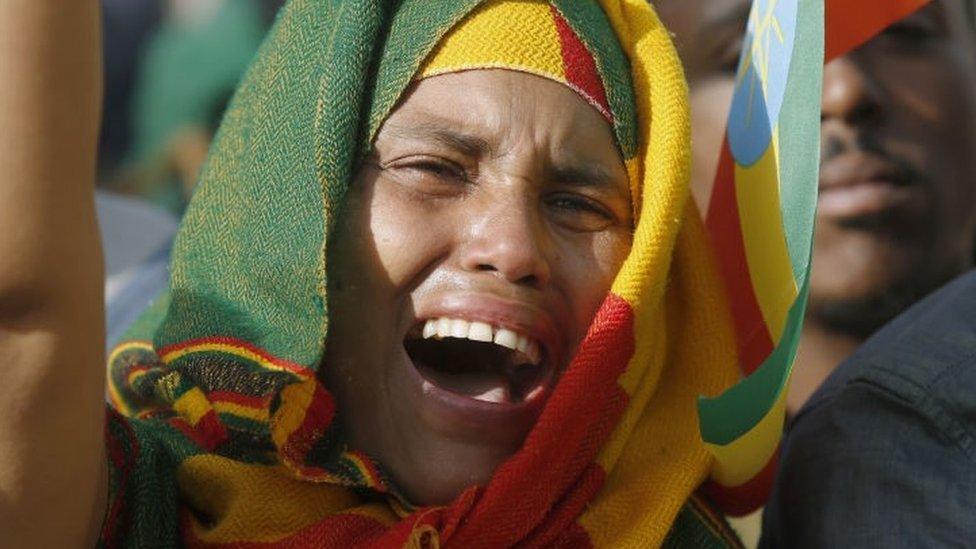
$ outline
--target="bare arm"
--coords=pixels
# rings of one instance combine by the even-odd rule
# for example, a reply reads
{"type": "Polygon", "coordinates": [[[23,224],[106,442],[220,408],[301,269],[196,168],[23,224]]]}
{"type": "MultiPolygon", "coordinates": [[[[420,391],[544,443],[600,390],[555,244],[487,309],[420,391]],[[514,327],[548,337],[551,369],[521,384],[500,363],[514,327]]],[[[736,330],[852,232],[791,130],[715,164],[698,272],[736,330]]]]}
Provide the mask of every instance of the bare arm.
{"type": "Polygon", "coordinates": [[[94,542],[103,513],[106,488],[103,442],[103,269],[93,203],[101,73],[98,2],[94,0],[1,0],[0,5],[0,527],[6,547],[72,547],[94,542]]]}

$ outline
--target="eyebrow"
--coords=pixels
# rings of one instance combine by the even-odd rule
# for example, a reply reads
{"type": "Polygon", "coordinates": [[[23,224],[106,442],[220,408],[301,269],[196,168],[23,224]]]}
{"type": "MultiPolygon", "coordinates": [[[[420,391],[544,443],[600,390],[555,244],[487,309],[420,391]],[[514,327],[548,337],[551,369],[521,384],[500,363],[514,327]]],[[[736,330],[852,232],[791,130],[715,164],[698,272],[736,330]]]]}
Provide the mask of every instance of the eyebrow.
{"type": "Polygon", "coordinates": [[[593,163],[576,163],[572,164],[555,165],[550,168],[550,175],[556,183],[573,187],[584,187],[607,188],[629,191],[624,184],[622,187],[612,172],[604,166],[593,163]]]}
{"type": "Polygon", "coordinates": [[[390,125],[388,130],[394,137],[424,141],[433,141],[468,156],[479,156],[490,155],[493,151],[493,147],[486,139],[449,128],[444,125],[432,123],[423,123],[415,125],[390,125]]]}
{"type": "MultiPolygon", "coordinates": [[[[494,148],[488,140],[450,128],[445,124],[425,122],[424,123],[405,125],[389,125],[386,130],[393,136],[399,138],[424,141],[433,141],[468,156],[494,156],[494,148]]],[[[587,162],[562,161],[548,167],[549,176],[553,182],[572,187],[584,187],[618,189],[629,195],[628,183],[621,185],[611,170],[599,164],[587,162]]]]}

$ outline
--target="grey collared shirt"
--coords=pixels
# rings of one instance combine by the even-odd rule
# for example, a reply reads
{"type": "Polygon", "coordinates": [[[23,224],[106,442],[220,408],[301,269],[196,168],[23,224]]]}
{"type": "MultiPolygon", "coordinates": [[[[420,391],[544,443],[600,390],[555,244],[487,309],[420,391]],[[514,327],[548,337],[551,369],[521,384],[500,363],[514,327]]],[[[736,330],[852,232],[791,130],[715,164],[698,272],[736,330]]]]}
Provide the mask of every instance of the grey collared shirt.
{"type": "Polygon", "coordinates": [[[761,547],[976,547],[976,271],[962,276],[909,310],[883,329],[840,366],[796,416],[784,442],[780,470],[774,493],[765,511],[761,547]]]}

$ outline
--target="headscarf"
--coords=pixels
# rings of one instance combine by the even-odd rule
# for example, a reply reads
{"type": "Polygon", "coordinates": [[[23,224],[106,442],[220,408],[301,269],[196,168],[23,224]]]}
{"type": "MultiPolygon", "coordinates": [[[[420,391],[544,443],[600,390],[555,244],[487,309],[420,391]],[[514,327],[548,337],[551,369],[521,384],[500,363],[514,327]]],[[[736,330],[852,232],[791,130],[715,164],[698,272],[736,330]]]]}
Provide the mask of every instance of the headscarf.
{"type": "Polygon", "coordinates": [[[179,217],[184,212],[191,187],[196,181],[198,164],[227,104],[260,45],[268,27],[265,11],[267,2],[255,0],[220,0],[212,13],[197,14],[193,18],[170,16],[148,40],[134,83],[131,113],[132,121],[131,149],[127,154],[125,169],[110,183],[120,192],[137,195],[179,217]]]}
{"type": "Polygon", "coordinates": [[[642,546],[736,542],[693,494],[708,475],[711,460],[698,433],[695,397],[719,394],[738,378],[730,318],[697,212],[688,197],[689,129],[686,85],[669,35],[645,0],[453,1],[293,0],[286,6],[229,109],[175,245],[170,291],[132,328],[130,340],[110,355],[110,400],[116,411],[108,425],[113,497],[103,537],[109,542],[254,547],[267,545],[476,547],[539,546],[642,546]],[[500,466],[486,485],[466,489],[448,506],[414,508],[402,501],[376,461],[344,443],[336,424],[336,402],[318,379],[330,318],[326,290],[328,238],[347,190],[379,127],[417,75],[496,65],[540,74],[571,86],[610,120],[630,178],[636,221],[631,250],[569,367],[563,374],[522,448],[500,466]],[[517,26],[513,21],[555,31],[549,58],[539,66],[525,60],[539,48],[507,58],[488,47],[480,59],[463,36],[475,29],[479,38],[517,26]]]}

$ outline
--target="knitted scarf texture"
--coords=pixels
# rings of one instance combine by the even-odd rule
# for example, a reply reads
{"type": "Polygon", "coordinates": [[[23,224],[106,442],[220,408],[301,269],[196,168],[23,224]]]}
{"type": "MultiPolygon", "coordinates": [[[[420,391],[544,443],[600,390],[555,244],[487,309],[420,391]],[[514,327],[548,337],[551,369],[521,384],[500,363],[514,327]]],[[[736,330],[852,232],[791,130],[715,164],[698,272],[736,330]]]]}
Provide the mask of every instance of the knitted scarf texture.
{"type": "Polygon", "coordinates": [[[645,0],[478,1],[474,0],[293,0],[286,5],[229,108],[175,244],[170,286],[109,357],[111,499],[102,539],[105,546],[318,547],[563,547],[736,546],[738,540],[695,493],[708,475],[712,460],[699,435],[696,396],[718,394],[738,380],[737,359],[729,312],[699,218],[688,192],[690,145],[686,84],[669,35],[645,0]],[[318,377],[331,318],[343,312],[327,310],[328,240],[348,189],[379,128],[413,80],[445,72],[492,67],[530,72],[568,84],[610,121],[630,179],[636,222],[632,249],[585,338],[520,451],[503,463],[486,485],[467,488],[448,506],[414,508],[402,500],[378,462],[344,443],[333,398],[318,377]],[[483,44],[502,44],[519,24],[545,27],[552,39],[528,56],[483,44]]]}

